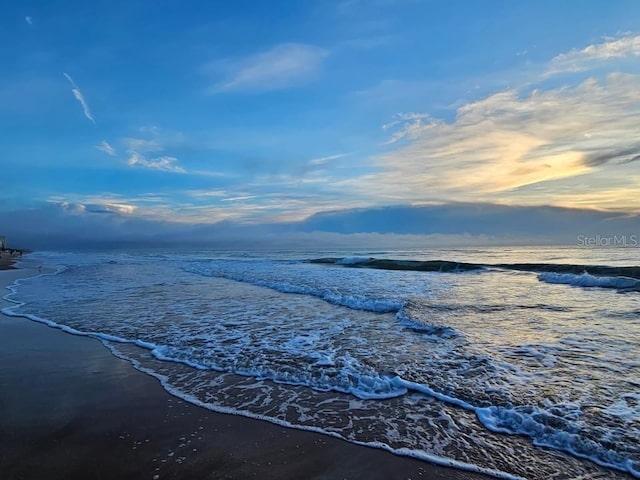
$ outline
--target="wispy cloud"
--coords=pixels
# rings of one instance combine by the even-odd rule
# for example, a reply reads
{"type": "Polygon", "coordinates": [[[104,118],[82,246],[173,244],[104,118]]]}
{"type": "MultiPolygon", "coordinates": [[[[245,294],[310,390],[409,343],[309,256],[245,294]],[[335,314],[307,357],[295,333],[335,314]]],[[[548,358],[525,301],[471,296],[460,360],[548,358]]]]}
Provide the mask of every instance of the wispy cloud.
{"type": "Polygon", "coordinates": [[[319,211],[334,210],[348,206],[363,206],[349,203],[342,203],[308,193],[297,195],[261,191],[247,192],[244,185],[230,190],[184,191],[184,201],[177,201],[166,196],[154,194],[142,194],[131,197],[112,193],[105,193],[94,195],[72,194],[57,195],[48,197],[47,202],[60,206],[69,214],[78,215],[101,213],[111,213],[135,217],[148,220],[159,220],[189,224],[198,223],[202,224],[223,221],[232,221],[244,224],[252,224],[286,222],[301,220],[319,211]]]}
{"type": "Polygon", "coordinates": [[[130,215],[134,213],[137,207],[130,203],[126,203],[121,200],[114,197],[104,197],[96,196],[80,197],[75,195],[63,196],[52,196],[47,199],[48,203],[59,206],[65,213],[73,215],[80,215],[92,213],[126,215],[130,215]]]}
{"type": "Polygon", "coordinates": [[[101,143],[96,146],[97,149],[111,156],[116,156],[117,154],[115,149],[106,141],[102,141],[101,143]]]}
{"type": "Polygon", "coordinates": [[[588,70],[604,61],[616,59],[633,58],[640,57],[640,35],[629,35],[614,39],[608,39],[600,43],[590,45],[582,49],[575,49],[557,56],[551,61],[547,75],[550,75],[563,72],[578,72],[588,70]]]}
{"type": "Polygon", "coordinates": [[[398,126],[402,124],[402,128],[398,128],[387,141],[382,144],[386,145],[393,144],[405,138],[414,136],[418,132],[420,132],[427,128],[438,126],[441,122],[433,118],[429,114],[412,112],[405,113],[398,113],[394,114],[392,121],[382,126],[382,129],[386,131],[398,126]]]}
{"type": "Polygon", "coordinates": [[[165,131],[155,126],[138,127],[135,136],[120,138],[119,143],[126,156],[124,160],[128,166],[136,168],[144,168],[172,173],[188,174],[193,176],[219,178],[235,176],[227,173],[210,170],[188,169],[180,165],[180,160],[176,157],[174,152],[187,152],[186,155],[195,150],[203,149],[202,144],[193,141],[180,132],[165,131]]]}
{"type": "Polygon", "coordinates": [[[30,16],[25,16],[25,21],[28,25],[33,26],[33,18],[30,16]]]}
{"type": "Polygon", "coordinates": [[[327,50],[311,45],[295,43],[284,43],[276,46],[270,50],[253,55],[243,59],[227,60],[208,65],[207,70],[215,74],[224,73],[227,78],[213,86],[209,92],[216,93],[235,91],[248,92],[256,92],[283,89],[299,85],[311,79],[320,69],[325,58],[328,54],[327,50]]]}
{"type": "Polygon", "coordinates": [[[131,166],[139,166],[155,170],[176,173],[186,173],[185,169],[178,165],[178,159],[170,156],[161,156],[149,159],[147,159],[144,155],[134,151],[135,152],[130,152],[130,156],[127,163],[131,166]]]}
{"type": "Polygon", "coordinates": [[[92,122],[95,126],[95,121],[92,115],[89,107],[81,91],[72,78],[68,73],[62,73],[67,79],[71,85],[72,88],[72,92],[74,96],[82,106],[83,112],[86,118],[92,122]]]}
{"type": "Polygon", "coordinates": [[[206,190],[188,190],[184,192],[188,196],[196,198],[220,198],[224,197],[228,195],[228,191],[221,189],[210,189],[206,190]]]}
{"type": "Polygon", "coordinates": [[[245,196],[229,197],[221,199],[222,202],[236,202],[254,199],[258,197],[255,195],[243,195],[245,196]]]}
{"type": "Polygon", "coordinates": [[[409,112],[401,112],[393,115],[392,120],[382,126],[382,130],[387,130],[399,124],[402,124],[406,122],[410,122],[421,121],[427,119],[431,119],[430,115],[425,113],[409,112]]]}
{"type": "Polygon", "coordinates": [[[133,151],[137,151],[146,153],[159,152],[164,150],[164,146],[162,141],[157,133],[153,133],[153,138],[147,138],[127,137],[122,140],[126,146],[128,150],[133,151]]]}
{"type": "Polygon", "coordinates": [[[179,163],[178,159],[173,156],[165,154],[165,146],[160,129],[155,127],[144,127],[139,130],[145,137],[127,137],[122,140],[126,148],[128,155],[127,164],[132,167],[139,167],[173,173],[186,173],[186,171],[179,163]]]}
{"type": "Polygon", "coordinates": [[[336,154],[322,157],[309,160],[307,163],[311,166],[320,166],[325,165],[333,161],[350,155],[350,153],[339,153],[341,154],[336,154]]]}

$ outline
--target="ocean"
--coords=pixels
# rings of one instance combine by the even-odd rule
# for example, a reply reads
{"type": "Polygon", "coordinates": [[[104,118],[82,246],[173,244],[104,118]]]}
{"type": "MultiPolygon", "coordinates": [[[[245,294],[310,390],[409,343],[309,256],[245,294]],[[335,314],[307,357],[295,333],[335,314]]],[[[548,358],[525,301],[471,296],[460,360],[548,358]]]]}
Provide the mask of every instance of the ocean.
{"type": "Polygon", "coordinates": [[[551,479],[640,478],[640,248],[490,248],[336,251],[150,251],[83,253],[37,252],[29,258],[53,272],[17,281],[6,298],[15,303],[3,313],[26,317],[72,333],[98,338],[114,355],[129,361],[136,368],[159,379],[168,393],[215,411],[261,419],[289,427],[310,430],[427,461],[504,478],[551,479]]]}

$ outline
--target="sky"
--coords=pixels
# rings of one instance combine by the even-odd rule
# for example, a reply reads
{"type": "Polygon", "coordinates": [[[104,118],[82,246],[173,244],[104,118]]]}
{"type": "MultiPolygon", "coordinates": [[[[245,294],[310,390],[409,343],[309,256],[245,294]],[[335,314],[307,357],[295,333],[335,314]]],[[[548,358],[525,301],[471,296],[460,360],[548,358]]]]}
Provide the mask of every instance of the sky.
{"type": "MultiPolygon", "coordinates": [[[[594,222],[627,218],[623,231],[640,234],[640,1],[430,1],[426,0],[208,1],[45,1],[4,2],[0,19],[0,134],[0,230],[19,238],[44,234],[86,238],[86,229],[107,229],[109,238],[133,238],[141,232],[193,231],[198,226],[217,226],[214,231],[308,231],[311,224],[321,231],[340,233],[492,234],[475,228],[484,218],[474,206],[485,205],[483,212],[507,212],[500,227],[513,223],[513,211],[574,212],[576,220],[588,213],[594,222]],[[451,206],[453,229],[439,216],[441,229],[408,227],[398,220],[416,221],[412,212],[422,208],[421,222],[429,223],[434,206],[451,206]],[[343,224],[360,214],[359,232],[343,224]],[[344,222],[323,222],[327,215],[344,215],[344,222]]],[[[522,226],[514,226],[509,235],[529,235],[522,226]]]]}

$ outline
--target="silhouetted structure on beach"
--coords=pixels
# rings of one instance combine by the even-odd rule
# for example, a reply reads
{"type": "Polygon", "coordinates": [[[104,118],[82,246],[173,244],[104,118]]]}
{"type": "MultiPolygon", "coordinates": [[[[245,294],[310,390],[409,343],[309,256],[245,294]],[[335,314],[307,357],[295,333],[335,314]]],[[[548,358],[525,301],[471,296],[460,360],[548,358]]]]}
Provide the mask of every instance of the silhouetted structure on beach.
{"type": "Polygon", "coordinates": [[[0,236],[0,253],[8,252],[11,255],[17,255],[22,256],[23,253],[27,252],[27,250],[16,248],[9,248],[7,243],[6,236],[0,236]]]}

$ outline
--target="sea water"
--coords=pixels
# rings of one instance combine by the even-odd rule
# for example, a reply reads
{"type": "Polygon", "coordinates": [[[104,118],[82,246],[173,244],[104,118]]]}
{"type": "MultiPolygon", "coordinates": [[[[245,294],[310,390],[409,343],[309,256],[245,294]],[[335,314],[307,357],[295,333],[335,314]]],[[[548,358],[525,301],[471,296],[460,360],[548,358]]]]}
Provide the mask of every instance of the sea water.
{"type": "Polygon", "coordinates": [[[158,378],[169,392],[193,403],[217,411],[263,419],[286,426],[310,430],[438,463],[506,478],[640,478],[640,283],[632,267],[640,265],[639,249],[491,248],[484,249],[396,250],[348,252],[192,252],[35,253],[31,257],[56,272],[17,281],[8,296],[15,304],[3,313],[23,316],[78,334],[99,338],[114,354],[131,362],[135,367],[158,378]]]}

